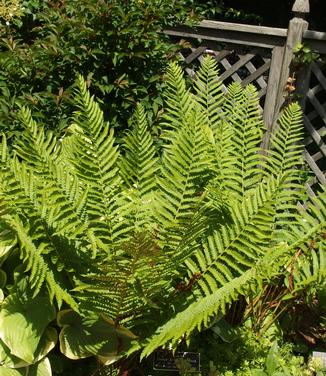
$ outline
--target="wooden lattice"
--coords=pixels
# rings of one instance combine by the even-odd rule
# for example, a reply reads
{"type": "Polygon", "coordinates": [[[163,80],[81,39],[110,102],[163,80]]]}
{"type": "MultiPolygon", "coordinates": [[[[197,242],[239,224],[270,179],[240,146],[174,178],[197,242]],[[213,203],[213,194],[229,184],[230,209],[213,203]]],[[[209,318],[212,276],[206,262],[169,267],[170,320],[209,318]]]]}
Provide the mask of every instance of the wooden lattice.
{"type": "Polygon", "coordinates": [[[226,48],[219,51],[213,50],[205,46],[201,46],[196,48],[191,48],[182,52],[181,56],[187,65],[186,70],[191,77],[194,77],[194,68],[203,58],[203,56],[208,54],[214,57],[218,64],[220,75],[220,79],[222,83],[222,90],[225,91],[228,84],[235,81],[239,82],[244,86],[250,83],[254,85],[257,89],[260,100],[261,111],[263,109],[268,83],[268,76],[271,63],[271,56],[270,52],[262,49],[251,49],[249,52],[238,46],[226,48]]]}
{"type": "Polygon", "coordinates": [[[297,75],[296,92],[288,91],[288,80],[294,78],[291,73],[294,51],[299,42],[308,45],[319,54],[326,54],[326,33],[308,30],[308,23],[304,18],[309,12],[309,0],[296,0],[293,7],[294,17],[290,20],[288,29],[273,28],[261,26],[227,23],[225,22],[204,20],[194,28],[183,26],[163,31],[174,41],[185,48],[182,52],[182,58],[185,63],[188,74],[193,77],[200,62],[205,54],[211,54],[218,63],[223,90],[233,81],[239,82],[244,86],[251,83],[257,88],[260,101],[260,105],[266,129],[262,145],[265,150],[269,149],[271,135],[277,127],[277,121],[282,106],[297,96],[304,107],[304,122],[306,130],[305,149],[305,158],[313,173],[311,180],[306,186],[311,196],[318,187],[317,183],[326,186],[326,64],[312,64],[311,69],[300,68],[297,75]]]}
{"type": "Polygon", "coordinates": [[[305,153],[306,160],[314,174],[315,175],[310,184],[320,183],[326,186],[326,76],[326,64],[321,64],[313,63],[311,66],[311,73],[308,88],[305,99],[305,109],[304,122],[307,133],[307,137],[305,141],[306,148],[305,153]]]}

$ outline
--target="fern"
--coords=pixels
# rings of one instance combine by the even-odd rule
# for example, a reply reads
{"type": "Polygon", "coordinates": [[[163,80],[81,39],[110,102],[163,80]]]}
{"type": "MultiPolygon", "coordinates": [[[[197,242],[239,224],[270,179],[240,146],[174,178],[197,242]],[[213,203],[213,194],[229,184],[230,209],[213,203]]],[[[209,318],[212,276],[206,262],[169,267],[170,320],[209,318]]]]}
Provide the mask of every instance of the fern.
{"type": "Polygon", "coordinates": [[[197,102],[202,106],[207,118],[207,122],[209,126],[214,130],[220,126],[220,122],[224,115],[222,110],[222,106],[224,101],[224,96],[222,92],[222,84],[219,79],[218,74],[217,62],[213,59],[208,56],[203,58],[203,60],[199,69],[196,75],[196,79],[194,83],[197,98],[197,102]]]}
{"type": "Polygon", "coordinates": [[[239,294],[243,291],[243,287],[255,281],[255,275],[253,270],[248,270],[248,271],[232,281],[232,283],[227,283],[222,287],[213,293],[190,305],[183,311],[179,313],[162,327],[158,328],[157,332],[147,341],[140,346],[145,348],[143,349],[141,356],[146,357],[159,347],[164,345],[167,343],[176,344],[179,339],[190,334],[196,329],[202,329],[202,324],[208,326],[211,318],[220,312],[225,312],[227,304],[236,299],[239,294]]]}
{"type": "Polygon", "coordinates": [[[297,265],[296,288],[300,289],[324,278],[324,255],[322,238],[326,221],[326,197],[324,192],[302,213],[296,205],[296,200],[306,198],[301,189],[302,177],[301,115],[298,105],[291,105],[282,115],[277,132],[272,136],[272,149],[263,157],[259,146],[262,138],[262,121],[259,113],[257,92],[252,85],[244,89],[238,84],[231,85],[226,95],[222,94],[215,61],[207,56],[203,61],[192,88],[188,88],[181,69],[175,62],[170,65],[166,78],[165,108],[158,148],[154,142],[143,106],[138,105],[131,127],[118,146],[112,127],[104,121],[102,110],[87,90],[81,77],[77,79],[76,108],[72,123],[60,139],[45,131],[33,120],[29,110],[22,109],[21,118],[25,129],[11,156],[3,136],[0,151],[2,163],[0,169],[0,241],[5,244],[17,242],[21,259],[35,295],[47,293],[58,306],[65,303],[84,317],[91,315],[107,317],[117,326],[121,324],[134,331],[141,338],[134,348],[144,348],[143,357],[168,341],[175,344],[181,336],[208,325],[215,315],[222,314],[239,295],[257,292],[263,282],[281,274],[293,260],[293,255],[299,247],[304,255],[297,265]],[[319,238],[320,250],[309,253],[310,243],[319,238]],[[144,330],[145,320],[154,324],[144,330]]]}
{"type": "MultiPolygon", "coordinates": [[[[220,274],[216,274],[207,279],[209,285],[214,285],[212,291],[205,290],[203,296],[176,315],[165,324],[157,329],[153,336],[141,343],[135,343],[133,350],[143,348],[141,356],[145,357],[152,353],[155,349],[168,343],[175,345],[181,337],[188,336],[195,330],[200,330],[204,327],[209,326],[212,318],[225,313],[226,307],[240,295],[248,295],[254,291],[258,292],[264,280],[271,278],[279,273],[286,262],[291,260],[293,255],[300,247],[305,248],[305,244],[310,244],[311,239],[321,236],[321,242],[318,253],[314,250],[304,257],[297,260],[294,266],[294,288],[290,293],[294,294],[314,285],[323,285],[325,281],[326,266],[325,251],[325,241],[323,237],[326,229],[326,215],[325,196],[317,200],[322,206],[317,218],[311,220],[306,219],[317,210],[315,205],[310,205],[308,212],[304,215],[303,222],[305,230],[309,228],[308,234],[301,229],[292,236],[288,244],[281,243],[273,248],[266,245],[266,251],[261,257],[257,257],[257,261],[235,278],[226,278],[221,281],[220,274]],[[216,281],[220,281],[220,286],[216,285],[216,281]]],[[[210,255],[210,260],[218,258],[210,255]]],[[[215,248],[212,244],[205,247],[215,248]]],[[[221,268],[221,273],[225,270],[221,268]]]]}
{"type": "Polygon", "coordinates": [[[249,193],[244,197],[244,201],[240,203],[232,209],[232,223],[227,225],[223,225],[210,236],[206,238],[203,244],[203,251],[195,254],[193,258],[186,261],[189,272],[194,273],[200,270],[201,276],[197,285],[204,296],[214,292],[218,288],[238,277],[249,268],[254,266],[259,258],[266,253],[270,246],[275,214],[273,207],[274,198],[278,188],[277,182],[272,179],[265,188],[265,183],[261,183],[254,191],[249,193]]]}
{"type": "Polygon", "coordinates": [[[259,153],[259,146],[262,134],[262,122],[258,107],[258,96],[255,88],[251,84],[243,90],[240,84],[235,83],[230,86],[224,107],[224,114],[226,121],[231,127],[233,131],[232,140],[229,147],[229,153],[232,158],[232,164],[229,165],[229,175],[225,179],[230,191],[239,199],[244,195],[244,193],[254,187],[261,179],[261,170],[259,167],[261,164],[261,157],[259,153]]]}
{"type": "Polygon", "coordinates": [[[124,139],[125,153],[122,159],[120,169],[124,179],[129,189],[136,191],[141,197],[145,197],[147,193],[154,189],[156,184],[155,175],[158,169],[158,161],[155,153],[156,153],[151,135],[149,131],[144,109],[142,105],[138,105],[134,116],[132,130],[128,132],[124,139]]]}

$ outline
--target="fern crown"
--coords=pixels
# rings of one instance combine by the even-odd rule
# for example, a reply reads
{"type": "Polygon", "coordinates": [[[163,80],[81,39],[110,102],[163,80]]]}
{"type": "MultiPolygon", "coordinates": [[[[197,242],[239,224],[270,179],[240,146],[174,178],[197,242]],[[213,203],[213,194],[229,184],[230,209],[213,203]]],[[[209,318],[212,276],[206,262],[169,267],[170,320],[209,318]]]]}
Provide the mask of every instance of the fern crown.
{"type": "MultiPolygon", "coordinates": [[[[258,107],[257,91],[252,84],[243,89],[238,83],[231,84],[226,95],[222,93],[215,60],[207,56],[203,61],[191,89],[187,89],[182,70],[176,63],[172,63],[167,71],[164,115],[159,144],[154,143],[144,108],[139,104],[132,120],[132,128],[126,134],[121,145],[117,143],[113,129],[104,119],[101,109],[89,92],[82,78],[78,78],[75,103],[77,107],[72,124],[60,139],[45,131],[35,123],[28,109],[22,109],[21,117],[25,130],[11,155],[3,135],[0,152],[2,160],[0,189],[1,241],[13,249],[19,244],[19,252],[34,295],[45,294],[60,307],[64,304],[82,315],[92,314],[101,315],[142,335],[142,326],[138,323],[151,312],[166,312],[161,325],[149,340],[136,346],[145,346],[143,356],[169,341],[176,342],[184,334],[209,323],[210,318],[225,309],[240,294],[259,288],[259,281],[284,267],[298,247],[306,250],[308,242],[322,234],[325,229],[326,208],[324,191],[317,199],[319,210],[312,205],[300,213],[297,200],[302,198],[302,147],[297,143],[302,137],[301,112],[298,104],[291,104],[283,113],[279,121],[278,130],[272,137],[270,150],[261,153],[263,126],[258,107]]],[[[311,255],[318,270],[325,268],[324,255],[311,255]]],[[[299,274],[297,288],[301,288],[299,274]]]]}

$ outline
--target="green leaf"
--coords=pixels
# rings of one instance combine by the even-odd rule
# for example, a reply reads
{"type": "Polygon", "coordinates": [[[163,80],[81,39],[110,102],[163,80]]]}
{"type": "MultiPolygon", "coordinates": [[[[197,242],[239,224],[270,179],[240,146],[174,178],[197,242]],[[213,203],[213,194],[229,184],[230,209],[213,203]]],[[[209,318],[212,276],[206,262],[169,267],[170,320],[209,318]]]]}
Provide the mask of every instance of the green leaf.
{"type": "Polygon", "coordinates": [[[51,364],[48,358],[44,358],[43,360],[36,364],[31,366],[18,369],[14,369],[2,367],[0,367],[0,376],[52,376],[51,364]]]}
{"type": "Polygon", "coordinates": [[[105,358],[115,356],[124,350],[129,347],[131,340],[137,338],[134,334],[128,330],[118,325],[115,325],[113,321],[102,317],[95,317],[83,318],[75,312],[71,310],[65,310],[58,313],[58,325],[62,327],[59,337],[60,341],[60,351],[66,356],[71,359],[79,359],[95,355],[105,358]]]}
{"type": "MultiPolygon", "coordinates": [[[[41,361],[55,346],[58,338],[56,329],[49,326],[46,330],[40,341],[40,342],[36,351],[33,363],[37,363],[41,361]]],[[[0,340],[0,362],[2,366],[9,368],[17,368],[28,367],[30,364],[22,360],[15,356],[10,353],[10,349],[0,340]]]]}
{"type": "Polygon", "coordinates": [[[0,367],[0,376],[26,376],[26,372],[25,368],[20,370],[7,368],[3,367],[0,367]]]}
{"type": "Polygon", "coordinates": [[[267,356],[265,366],[266,364],[266,369],[269,375],[273,374],[280,366],[280,365],[277,358],[277,346],[274,345],[270,350],[267,356]]]}
{"type": "Polygon", "coordinates": [[[11,354],[29,363],[34,361],[35,354],[42,336],[47,326],[55,317],[55,310],[47,297],[42,297],[30,298],[25,301],[16,294],[12,294],[5,299],[2,305],[0,313],[0,338],[10,350],[11,354]]]}
{"type": "Polygon", "coordinates": [[[35,353],[35,357],[34,362],[38,362],[39,361],[47,355],[55,346],[58,340],[58,336],[57,331],[54,327],[49,327],[45,330],[44,334],[41,339],[38,347],[35,353]]]}
{"type": "MultiPolygon", "coordinates": [[[[13,355],[10,353],[10,349],[0,340],[0,362],[2,366],[10,368],[19,368],[28,366],[29,364],[13,355]]],[[[0,373],[1,375],[1,370],[0,373]]]]}
{"type": "Polygon", "coordinates": [[[239,337],[239,332],[238,328],[232,327],[226,320],[222,319],[221,319],[210,329],[215,333],[225,342],[230,343],[238,339],[239,337]]]}
{"type": "Polygon", "coordinates": [[[263,370],[259,369],[254,369],[249,372],[251,372],[251,376],[267,376],[267,375],[263,370]]]}
{"type": "Polygon", "coordinates": [[[0,270],[0,288],[4,288],[6,284],[7,279],[7,275],[5,271],[1,269],[0,270]]]}
{"type": "Polygon", "coordinates": [[[29,367],[29,369],[28,376],[52,376],[51,364],[48,358],[44,358],[43,360],[38,363],[34,365],[29,367]]]}
{"type": "Polygon", "coordinates": [[[12,245],[5,245],[1,244],[0,247],[0,259],[1,265],[4,260],[5,262],[5,260],[8,256],[12,248],[12,245]]]}

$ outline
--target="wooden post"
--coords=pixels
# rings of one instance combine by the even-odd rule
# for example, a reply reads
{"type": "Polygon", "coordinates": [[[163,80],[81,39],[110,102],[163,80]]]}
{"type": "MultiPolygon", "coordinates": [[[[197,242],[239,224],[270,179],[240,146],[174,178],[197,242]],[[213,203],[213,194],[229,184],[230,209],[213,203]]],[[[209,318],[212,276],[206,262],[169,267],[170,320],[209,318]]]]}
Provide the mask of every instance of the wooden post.
{"type": "Polygon", "coordinates": [[[289,75],[290,69],[290,65],[293,58],[293,51],[297,44],[302,42],[304,32],[308,29],[308,23],[305,19],[310,10],[309,4],[309,0],[296,0],[294,4],[292,9],[294,16],[289,23],[286,44],[284,48],[284,52],[283,57],[281,68],[277,93],[277,99],[274,113],[273,122],[273,128],[275,125],[281,108],[285,98],[287,94],[286,91],[286,86],[289,75]]]}
{"type": "Polygon", "coordinates": [[[269,144],[271,133],[273,129],[275,109],[277,105],[278,86],[282,64],[284,51],[284,47],[278,46],[274,46],[272,54],[271,65],[269,74],[266,97],[264,105],[263,118],[264,123],[266,131],[265,130],[263,141],[261,146],[262,150],[267,150],[269,144]]]}

